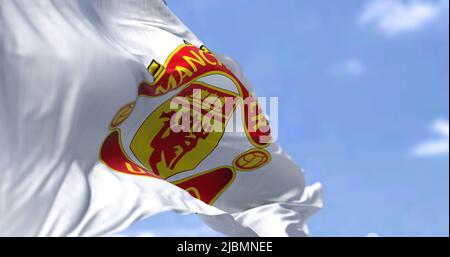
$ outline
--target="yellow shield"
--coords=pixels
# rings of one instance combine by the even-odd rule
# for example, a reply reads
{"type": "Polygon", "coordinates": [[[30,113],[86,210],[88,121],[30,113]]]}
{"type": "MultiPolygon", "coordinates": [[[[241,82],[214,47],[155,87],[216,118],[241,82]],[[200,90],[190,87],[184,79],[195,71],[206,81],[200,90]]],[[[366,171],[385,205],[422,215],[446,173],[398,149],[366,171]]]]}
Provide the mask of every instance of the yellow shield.
{"type": "Polygon", "coordinates": [[[229,108],[222,108],[219,110],[209,110],[205,104],[195,102],[199,99],[206,101],[211,98],[219,101],[222,106],[226,106],[225,102],[229,99],[234,99],[238,96],[232,92],[200,82],[193,82],[185,87],[175,96],[162,104],[152,113],[148,117],[143,123],[136,133],[131,143],[130,148],[138,160],[149,170],[165,179],[179,173],[186,171],[195,169],[218,145],[224,133],[226,126],[236,107],[235,103],[229,108]],[[183,130],[178,132],[174,131],[171,122],[173,116],[179,114],[179,110],[173,110],[171,104],[180,97],[187,100],[190,107],[188,109],[190,120],[190,127],[187,131],[183,130]],[[204,116],[215,111],[214,120],[221,125],[221,129],[209,131],[205,128],[204,116]]]}

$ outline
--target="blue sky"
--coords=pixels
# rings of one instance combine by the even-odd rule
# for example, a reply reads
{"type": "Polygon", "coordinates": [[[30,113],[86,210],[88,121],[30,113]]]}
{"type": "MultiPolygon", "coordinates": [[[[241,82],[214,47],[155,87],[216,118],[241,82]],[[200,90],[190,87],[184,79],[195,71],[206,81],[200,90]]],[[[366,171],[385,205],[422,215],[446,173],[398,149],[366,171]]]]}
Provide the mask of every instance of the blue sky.
{"type": "MultiPolygon", "coordinates": [[[[241,64],[258,96],[279,96],[279,142],[306,171],[308,183],[319,181],[324,185],[325,206],[309,223],[312,236],[364,236],[372,232],[384,236],[449,236],[449,25],[448,0],[403,1],[399,0],[347,0],[343,1],[311,0],[227,0],[200,0],[180,1],[168,0],[169,6],[211,50],[231,56],[241,64]]],[[[205,226],[195,215],[183,216],[166,212],[132,226],[124,235],[197,236],[219,235],[205,226]]]]}

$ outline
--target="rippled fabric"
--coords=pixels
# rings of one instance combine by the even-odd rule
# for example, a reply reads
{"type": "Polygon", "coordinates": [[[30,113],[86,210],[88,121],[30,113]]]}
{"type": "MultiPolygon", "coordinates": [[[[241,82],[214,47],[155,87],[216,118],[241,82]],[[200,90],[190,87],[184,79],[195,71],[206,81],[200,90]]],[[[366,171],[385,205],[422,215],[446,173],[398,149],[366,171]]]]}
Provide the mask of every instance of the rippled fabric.
{"type": "MultiPolygon", "coordinates": [[[[275,142],[266,149],[272,156],[270,163],[252,173],[233,170],[235,177],[233,183],[223,191],[213,203],[206,203],[174,184],[174,180],[126,174],[113,169],[100,160],[99,153],[105,139],[112,132],[108,126],[115,115],[126,103],[134,102],[135,106],[131,115],[120,127],[124,151],[130,155],[130,160],[145,167],[133,153],[130,142],[147,116],[159,106],[161,100],[137,96],[140,82],[155,80],[146,68],[154,59],[163,64],[174,50],[187,42],[198,48],[203,44],[167,7],[163,0],[0,0],[0,72],[0,236],[97,236],[108,235],[123,230],[136,221],[164,211],[173,210],[183,213],[198,213],[207,224],[218,231],[228,235],[247,236],[300,236],[306,234],[305,223],[308,217],[322,206],[320,185],[305,188],[303,173],[275,142]]],[[[217,167],[220,162],[231,167],[234,158],[251,147],[245,134],[225,133],[215,150],[194,169],[176,175],[183,179],[217,167]]],[[[231,59],[216,55],[242,82],[246,83],[239,66],[231,59]]],[[[214,78],[205,78],[214,84],[214,78]]],[[[217,82],[218,87],[228,86],[217,82]]]]}

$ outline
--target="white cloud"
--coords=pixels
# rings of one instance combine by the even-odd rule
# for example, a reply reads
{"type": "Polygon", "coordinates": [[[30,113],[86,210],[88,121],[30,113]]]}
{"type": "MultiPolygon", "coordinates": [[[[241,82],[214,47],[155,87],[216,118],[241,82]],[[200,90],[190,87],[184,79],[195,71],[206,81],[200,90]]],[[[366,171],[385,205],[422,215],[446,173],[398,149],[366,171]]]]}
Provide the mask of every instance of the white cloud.
{"type": "Polygon", "coordinates": [[[370,233],[365,236],[367,237],[380,237],[379,234],[375,233],[370,233]]]}
{"type": "Polygon", "coordinates": [[[356,58],[350,58],[348,59],[343,61],[336,64],[331,67],[330,72],[332,75],[337,76],[345,75],[346,76],[358,76],[363,75],[366,71],[365,65],[364,65],[362,61],[356,58]]]}
{"type": "Polygon", "coordinates": [[[448,0],[408,0],[371,0],[365,7],[359,19],[360,24],[364,26],[375,26],[376,29],[385,34],[391,36],[404,32],[414,31],[422,28],[434,22],[444,14],[448,14],[448,10],[449,4],[448,0]]]}
{"type": "Polygon", "coordinates": [[[435,139],[431,139],[424,142],[416,146],[413,150],[413,155],[417,157],[424,157],[444,155],[448,156],[449,152],[449,121],[441,120],[436,120],[432,126],[432,131],[439,136],[435,139]]]}

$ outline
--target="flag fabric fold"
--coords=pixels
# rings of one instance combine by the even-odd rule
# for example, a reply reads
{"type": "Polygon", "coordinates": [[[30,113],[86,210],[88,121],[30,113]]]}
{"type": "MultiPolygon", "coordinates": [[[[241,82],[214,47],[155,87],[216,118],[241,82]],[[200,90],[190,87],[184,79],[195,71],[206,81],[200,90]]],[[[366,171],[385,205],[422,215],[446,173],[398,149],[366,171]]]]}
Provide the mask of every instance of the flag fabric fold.
{"type": "Polygon", "coordinates": [[[110,235],[125,229],[134,222],[165,211],[173,210],[183,214],[196,213],[213,229],[230,236],[307,236],[306,220],[323,206],[320,183],[306,188],[303,172],[271,137],[270,124],[251,92],[239,65],[231,59],[216,53],[197,38],[168,8],[163,0],[98,0],[86,1],[64,0],[0,0],[0,57],[0,236],[97,236],[110,235]],[[206,114],[216,114],[209,121],[216,121],[224,130],[191,130],[197,126],[205,126],[204,120],[194,121],[206,114]],[[171,123],[177,114],[189,120],[190,131],[174,131],[171,123]],[[226,106],[217,112],[212,106],[226,106]],[[238,99],[227,106],[228,99],[238,99]],[[185,105],[194,108],[183,112],[185,105]],[[250,99],[247,107],[244,99],[250,99]]]}

